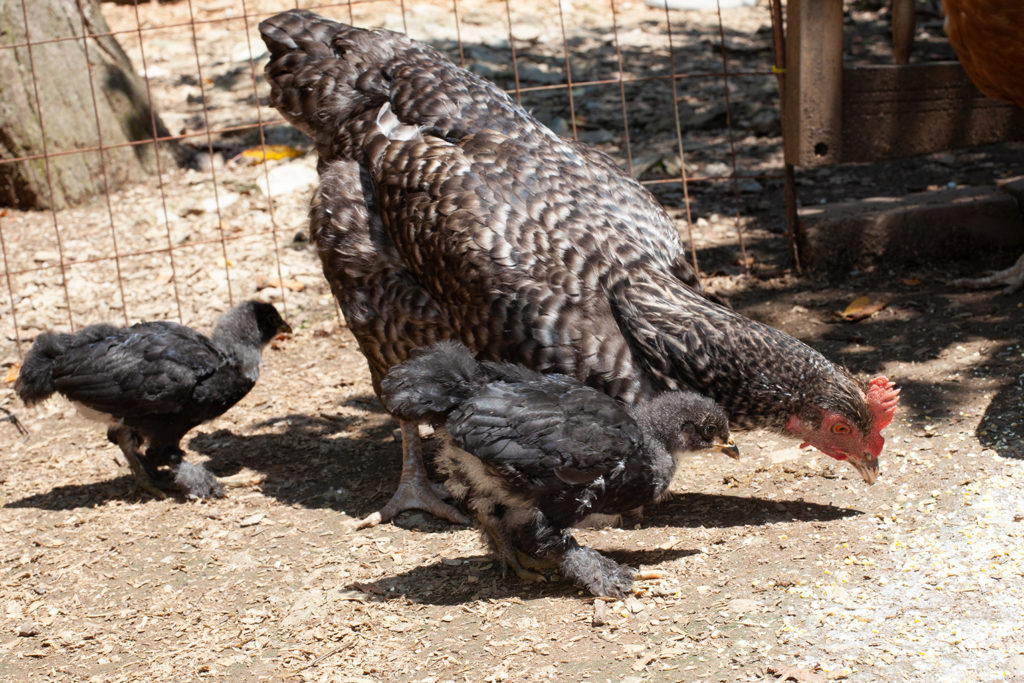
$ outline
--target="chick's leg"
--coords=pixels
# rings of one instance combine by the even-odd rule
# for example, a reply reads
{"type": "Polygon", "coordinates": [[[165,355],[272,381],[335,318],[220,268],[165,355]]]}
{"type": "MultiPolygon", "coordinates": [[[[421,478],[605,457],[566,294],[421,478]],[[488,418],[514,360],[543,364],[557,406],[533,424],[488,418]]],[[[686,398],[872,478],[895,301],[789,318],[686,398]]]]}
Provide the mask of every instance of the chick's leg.
{"type": "Polygon", "coordinates": [[[470,520],[455,508],[442,500],[433,484],[428,477],[422,455],[422,447],[416,422],[401,420],[401,425],[403,460],[402,470],[398,487],[388,502],[382,508],[359,521],[355,528],[370,527],[392,519],[402,511],[414,509],[423,510],[443,519],[462,524],[470,524],[470,520]]]}
{"type": "Polygon", "coordinates": [[[16,414],[1,406],[0,407],[0,411],[6,414],[4,417],[0,417],[0,421],[10,421],[18,432],[23,436],[27,437],[29,433],[28,431],[21,422],[16,414]]]}
{"type": "Polygon", "coordinates": [[[151,444],[145,457],[153,464],[169,466],[174,475],[174,485],[187,496],[192,498],[203,499],[224,496],[224,490],[221,484],[215,476],[202,466],[189,463],[184,460],[184,453],[176,443],[151,444]]]}
{"type": "Polygon", "coordinates": [[[156,486],[154,481],[155,473],[151,466],[145,459],[140,450],[141,440],[134,431],[124,426],[113,427],[108,430],[108,439],[120,447],[133,473],[138,487],[156,497],[161,499],[166,498],[166,493],[156,486]]]}
{"type": "Polygon", "coordinates": [[[503,527],[507,524],[507,520],[497,518],[494,514],[479,513],[478,518],[482,529],[502,565],[502,571],[503,577],[506,568],[511,569],[521,580],[535,582],[546,582],[547,578],[542,572],[553,567],[553,565],[531,556],[514,546],[507,532],[503,527]]]}
{"type": "Polygon", "coordinates": [[[558,527],[539,511],[535,511],[528,523],[518,526],[514,535],[514,544],[528,555],[555,564],[563,576],[590,591],[593,595],[603,597],[623,597],[632,591],[635,570],[625,565],[620,564],[591,548],[579,545],[569,530],[558,527]]]}

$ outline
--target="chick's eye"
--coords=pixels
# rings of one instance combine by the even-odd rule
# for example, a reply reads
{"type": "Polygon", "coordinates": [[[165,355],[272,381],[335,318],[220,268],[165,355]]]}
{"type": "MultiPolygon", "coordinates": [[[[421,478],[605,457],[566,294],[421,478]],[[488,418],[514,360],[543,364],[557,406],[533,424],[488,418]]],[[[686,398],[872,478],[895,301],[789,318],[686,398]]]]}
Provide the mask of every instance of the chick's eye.
{"type": "Polygon", "coordinates": [[[714,426],[708,425],[703,428],[702,435],[704,439],[709,441],[713,440],[716,434],[716,430],[714,426]]]}
{"type": "Polygon", "coordinates": [[[847,434],[850,430],[849,426],[841,423],[838,423],[833,426],[831,431],[835,434],[847,434]]]}

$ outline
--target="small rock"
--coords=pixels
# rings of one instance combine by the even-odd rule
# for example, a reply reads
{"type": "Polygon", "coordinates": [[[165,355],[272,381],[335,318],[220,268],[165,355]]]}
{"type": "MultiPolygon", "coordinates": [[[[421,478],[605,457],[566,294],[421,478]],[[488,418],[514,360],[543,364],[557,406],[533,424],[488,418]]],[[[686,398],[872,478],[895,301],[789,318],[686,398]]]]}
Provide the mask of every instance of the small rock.
{"type": "Polygon", "coordinates": [[[310,188],[318,182],[319,177],[315,168],[315,160],[300,158],[295,161],[280,163],[269,170],[266,176],[262,176],[257,180],[257,184],[262,192],[267,196],[280,197],[310,188]]]}
{"type": "Polygon", "coordinates": [[[592,626],[599,627],[607,624],[607,609],[606,602],[602,599],[595,599],[594,604],[594,612],[592,618],[592,626]]]}
{"type": "Polygon", "coordinates": [[[197,205],[187,207],[185,211],[185,215],[198,215],[206,213],[213,213],[232,205],[240,199],[240,195],[237,193],[221,190],[216,197],[212,196],[206,198],[197,205]]]}
{"type": "Polygon", "coordinates": [[[732,613],[740,614],[753,611],[757,609],[759,605],[757,601],[750,599],[739,598],[731,600],[727,605],[727,607],[732,613]]]}
{"type": "Polygon", "coordinates": [[[29,621],[26,621],[19,624],[16,629],[17,636],[22,637],[32,637],[37,635],[41,632],[39,626],[29,621]]]}
{"type": "Polygon", "coordinates": [[[208,151],[202,150],[195,153],[191,160],[190,167],[201,172],[209,172],[212,170],[218,170],[223,168],[225,164],[223,157],[219,154],[215,153],[212,154],[208,151]]]}
{"type": "Polygon", "coordinates": [[[756,180],[752,178],[745,178],[738,181],[738,188],[741,193],[759,193],[765,188],[756,180]]]}
{"type": "Polygon", "coordinates": [[[721,162],[712,162],[707,164],[703,170],[704,175],[715,177],[726,177],[731,175],[731,169],[728,164],[721,162]]]}

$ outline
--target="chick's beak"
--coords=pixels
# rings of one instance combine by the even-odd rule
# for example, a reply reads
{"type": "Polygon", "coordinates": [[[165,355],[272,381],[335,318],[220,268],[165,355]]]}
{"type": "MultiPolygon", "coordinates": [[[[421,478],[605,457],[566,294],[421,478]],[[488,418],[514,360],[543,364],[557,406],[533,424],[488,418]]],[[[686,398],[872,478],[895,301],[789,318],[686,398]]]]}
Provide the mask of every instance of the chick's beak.
{"type": "Polygon", "coordinates": [[[278,327],[277,331],[278,335],[292,334],[293,331],[290,325],[286,322],[282,321],[281,325],[278,327]]]}
{"type": "Polygon", "coordinates": [[[723,443],[719,442],[712,445],[712,449],[717,450],[734,459],[740,459],[740,454],[738,448],[730,438],[728,441],[723,443]]]}
{"type": "Polygon", "coordinates": [[[878,459],[871,457],[861,456],[863,457],[850,457],[848,460],[857,470],[865,482],[870,485],[877,481],[879,474],[878,459]]]}

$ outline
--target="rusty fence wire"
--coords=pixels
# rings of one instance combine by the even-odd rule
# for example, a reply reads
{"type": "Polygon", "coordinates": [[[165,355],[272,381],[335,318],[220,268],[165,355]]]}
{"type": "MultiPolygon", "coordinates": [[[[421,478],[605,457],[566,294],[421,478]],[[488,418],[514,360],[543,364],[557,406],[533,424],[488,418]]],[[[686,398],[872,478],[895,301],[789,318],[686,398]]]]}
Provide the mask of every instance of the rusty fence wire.
{"type": "MultiPolygon", "coordinates": [[[[30,0],[9,0],[23,18],[23,30],[0,34],[0,58],[11,55],[31,75],[30,112],[42,132],[39,151],[0,159],[0,165],[41,163],[50,202],[46,211],[0,207],[0,254],[4,271],[3,364],[15,365],[34,336],[44,329],[73,329],[102,320],[128,324],[143,319],[170,319],[203,326],[237,300],[258,296],[277,301],[299,326],[337,315],[314,254],[302,242],[310,193],[316,181],[314,156],[306,140],[268,106],[263,70],[267,55],[256,24],[292,4],[262,0],[187,0],[99,5],[108,30],[101,30],[88,0],[70,0],[82,22],[66,35],[46,35],[30,20],[30,0]],[[100,114],[106,75],[95,64],[96,38],[114,38],[130,59],[152,113],[145,132],[124,143],[105,139],[112,123],[100,114]],[[91,144],[59,145],[50,133],[69,113],[48,105],[39,86],[53,79],[87,79],[92,100],[81,103],[76,126],[91,129],[91,144]],[[56,186],[72,159],[104,189],[96,196],[62,207],[56,186]],[[124,183],[112,174],[111,155],[155,149],[150,175],[124,183]],[[45,53],[71,44],[84,52],[91,67],[80,73],[51,73],[43,68],[45,53]]],[[[293,4],[357,26],[386,26],[435,45],[456,62],[496,82],[559,134],[576,137],[605,151],[648,186],[674,214],[691,246],[708,237],[701,230],[710,224],[738,244],[737,263],[748,264],[743,238],[750,198],[781,177],[781,143],[772,60],[772,18],[767,1],[749,10],[676,11],[657,0],[544,1],[536,0],[353,0],[345,2],[293,4]]]]}

